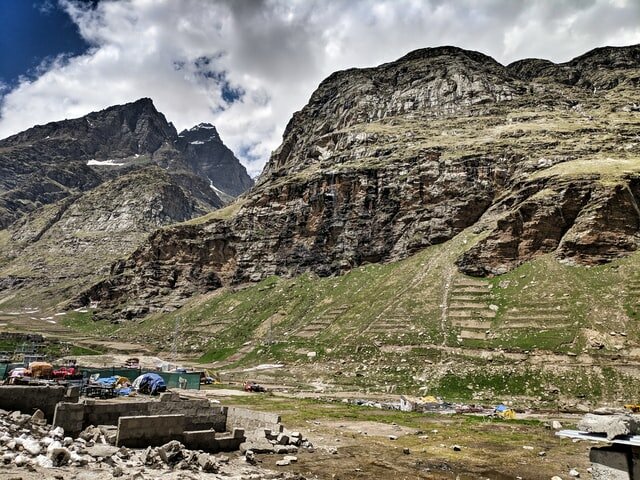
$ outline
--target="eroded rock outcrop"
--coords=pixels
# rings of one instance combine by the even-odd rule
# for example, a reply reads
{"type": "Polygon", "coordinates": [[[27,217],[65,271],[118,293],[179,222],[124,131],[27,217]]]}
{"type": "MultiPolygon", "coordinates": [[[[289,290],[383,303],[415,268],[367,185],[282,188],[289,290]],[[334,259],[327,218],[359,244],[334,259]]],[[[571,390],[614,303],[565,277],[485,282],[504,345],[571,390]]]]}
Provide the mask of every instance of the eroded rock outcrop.
{"type": "Polygon", "coordinates": [[[640,239],[640,212],[637,207],[639,177],[628,178],[615,185],[605,185],[588,180],[564,181],[547,185],[541,184],[529,186],[537,191],[528,195],[498,220],[490,235],[481,241],[463,255],[457,263],[461,271],[470,275],[481,276],[504,273],[525,262],[545,253],[555,252],[558,259],[574,264],[589,265],[605,263],[635,251],[640,239]]]}

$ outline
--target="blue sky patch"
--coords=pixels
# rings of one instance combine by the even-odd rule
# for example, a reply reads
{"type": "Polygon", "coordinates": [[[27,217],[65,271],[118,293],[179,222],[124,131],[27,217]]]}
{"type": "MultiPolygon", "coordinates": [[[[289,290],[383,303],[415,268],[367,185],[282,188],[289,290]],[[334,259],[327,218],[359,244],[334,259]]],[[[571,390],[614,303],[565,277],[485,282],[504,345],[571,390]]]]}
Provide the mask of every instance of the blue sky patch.
{"type": "Polygon", "coordinates": [[[242,87],[232,85],[227,78],[227,73],[224,71],[217,71],[214,69],[212,64],[214,59],[207,57],[200,57],[194,62],[197,72],[205,78],[214,80],[220,89],[222,98],[227,104],[231,104],[241,99],[246,93],[242,87]]]}
{"type": "MultiPolygon", "coordinates": [[[[83,54],[90,48],[89,44],[82,39],[77,27],[65,11],[61,9],[56,0],[1,0],[0,5],[0,62],[0,81],[11,87],[17,86],[20,76],[33,77],[38,75],[37,68],[43,61],[62,55],[71,56],[83,54]]],[[[86,2],[91,4],[95,2],[86,2]]]]}

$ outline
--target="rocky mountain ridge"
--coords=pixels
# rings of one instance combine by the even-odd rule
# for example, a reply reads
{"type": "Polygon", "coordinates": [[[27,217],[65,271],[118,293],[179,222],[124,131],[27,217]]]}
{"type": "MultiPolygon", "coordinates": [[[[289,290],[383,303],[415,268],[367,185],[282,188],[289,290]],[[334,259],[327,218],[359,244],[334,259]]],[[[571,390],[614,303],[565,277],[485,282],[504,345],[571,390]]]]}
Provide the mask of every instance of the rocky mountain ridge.
{"type": "Polygon", "coordinates": [[[336,72],[321,83],[307,105],[289,121],[281,146],[275,151],[256,185],[228,214],[158,231],[128,258],[113,264],[110,278],[86,291],[78,302],[100,301],[103,307],[127,310],[126,316],[138,316],[170,305],[179,306],[188,296],[230,284],[261,280],[270,275],[291,276],[310,271],[322,276],[343,273],[365,263],[395,261],[449,240],[470,227],[480,235],[455,262],[462,272],[472,275],[498,275],[538,256],[554,252],[560,260],[583,265],[599,264],[635,251],[638,245],[637,184],[640,172],[637,97],[640,75],[639,46],[597,49],[562,65],[535,59],[504,66],[482,54],[451,47],[417,50],[394,62],[377,67],[336,72]]]}
{"type": "Polygon", "coordinates": [[[123,106],[112,107],[101,112],[95,112],[84,117],[35,127],[0,141],[0,164],[2,168],[2,189],[0,201],[2,208],[1,224],[6,227],[23,214],[34,210],[43,204],[52,203],[75,191],[86,191],[101,183],[101,173],[89,165],[90,160],[104,161],[151,154],[156,151],[175,134],[175,130],[155,108],[149,99],[142,100],[123,106]]]}
{"type": "MultiPolygon", "coordinates": [[[[110,263],[133,250],[151,232],[160,227],[198,217],[221,207],[252,182],[246,171],[217,135],[208,143],[216,146],[203,151],[193,151],[148,98],[92,113],[84,117],[35,127],[0,141],[0,224],[6,227],[1,241],[0,284],[9,295],[17,286],[34,288],[41,293],[45,289],[52,289],[51,295],[60,295],[60,288],[70,296],[71,285],[99,279],[106,274],[110,263]],[[222,188],[229,188],[233,193],[226,193],[222,188]]],[[[197,135],[202,126],[191,129],[197,135]]],[[[211,125],[203,131],[216,130],[211,125]]]]}

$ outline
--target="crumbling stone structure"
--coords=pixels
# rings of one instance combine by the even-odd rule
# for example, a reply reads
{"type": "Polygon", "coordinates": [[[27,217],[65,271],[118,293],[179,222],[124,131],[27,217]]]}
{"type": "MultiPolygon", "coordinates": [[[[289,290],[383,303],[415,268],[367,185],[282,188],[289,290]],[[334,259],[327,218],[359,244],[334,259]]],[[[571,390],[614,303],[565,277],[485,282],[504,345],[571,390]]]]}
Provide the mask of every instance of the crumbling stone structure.
{"type": "Polygon", "coordinates": [[[226,431],[227,412],[226,407],[214,406],[206,399],[198,399],[182,398],[179,394],[168,392],[160,395],[158,399],[122,399],[108,400],[86,399],[78,403],[72,403],[62,402],[57,405],[53,422],[54,426],[61,426],[69,435],[76,435],[90,425],[117,425],[120,417],[152,416],[165,415],[184,415],[185,421],[184,430],[199,430],[210,429],[220,432],[226,431]]]}
{"type": "Polygon", "coordinates": [[[171,440],[178,440],[189,448],[204,450],[211,452],[237,450],[245,440],[244,431],[259,432],[263,437],[265,429],[277,432],[283,431],[279,415],[253,411],[248,409],[213,405],[206,399],[185,398],[176,393],[168,392],[161,394],[158,400],[104,400],[86,399],[78,403],[62,402],[57,404],[53,421],[54,426],[63,428],[68,435],[75,436],[91,425],[118,425],[116,445],[133,447],[161,445],[171,440]]]}
{"type": "Polygon", "coordinates": [[[70,388],[63,386],[31,386],[9,385],[0,387],[0,409],[12,411],[18,410],[24,413],[30,414],[34,413],[37,409],[41,410],[49,422],[53,419],[56,407],[59,402],[64,402],[70,404],[76,403],[79,398],[79,389],[74,387],[70,388]]]}
{"type": "Polygon", "coordinates": [[[205,398],[188,398],[172,392],[163,393],[156,399],[144,398],[115,399],[109,400],[87,399],[79,401],[79,389],[59,386],[3,386],[0,390],[0,408],[11,411],[17,410],[30,414],[39,408],[55,427],[62,427],[66,435],[75,437],[90,426],[113,426],[111,442],[119,446],[137,447],[161,445],[172,440],[177,440],[189,448],[212,452],[237,450],[245,440],[245,430],[254,438],[264,438],[265,431],[274,432],[276,436],[284,430],[278,414],[253,411],[248,409],[215,405],[205,398]]]}

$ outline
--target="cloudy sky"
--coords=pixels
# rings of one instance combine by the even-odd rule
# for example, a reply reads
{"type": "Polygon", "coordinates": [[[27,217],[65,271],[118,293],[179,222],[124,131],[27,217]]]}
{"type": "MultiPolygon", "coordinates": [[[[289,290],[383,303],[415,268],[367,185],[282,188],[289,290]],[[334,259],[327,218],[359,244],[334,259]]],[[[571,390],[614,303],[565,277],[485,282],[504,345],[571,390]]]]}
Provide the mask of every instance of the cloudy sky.
{"type": "Polygon", "coordinates": [[[225,143],[233,149],[252,175],[258,174],[272,150],[279,145],[285,125],[294,111],[301,109],[321,80],[337,69],[371,66],[396,59],[414,49],[448,44],[481,51],[504,63],[533,56],[563,62],[598,46],[640,44],[640,0],[182,0],[0,0],[0,139],[39,123],[81,116],[91,111],[149,96],[179,131],[206,120],[216,125],[225,143]]]}

